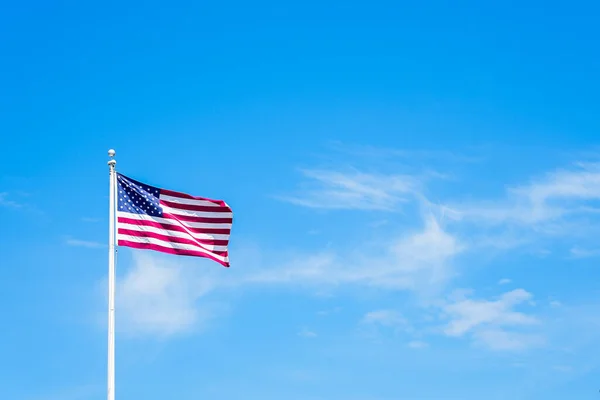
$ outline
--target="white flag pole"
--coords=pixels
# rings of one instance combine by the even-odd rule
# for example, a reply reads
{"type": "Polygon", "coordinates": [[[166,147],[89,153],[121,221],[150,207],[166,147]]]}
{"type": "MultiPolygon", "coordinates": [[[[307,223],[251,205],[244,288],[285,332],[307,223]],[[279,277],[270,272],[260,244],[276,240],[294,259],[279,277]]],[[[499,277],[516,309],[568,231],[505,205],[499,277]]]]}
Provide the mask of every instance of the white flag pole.
{"type": "Polygon", "coordinates": [[[111,149],[107,152],[110,158],[108,162],[110,178],[109,203],[109,252],[108,265],[109,269],[108,274],[108,365],[107,388],[107,400],[115,400],[115,250],[115,219],[116,197],[116,174],[115,170],[116,162],[113,157],[115,156],[115,151],[111,149]]]}

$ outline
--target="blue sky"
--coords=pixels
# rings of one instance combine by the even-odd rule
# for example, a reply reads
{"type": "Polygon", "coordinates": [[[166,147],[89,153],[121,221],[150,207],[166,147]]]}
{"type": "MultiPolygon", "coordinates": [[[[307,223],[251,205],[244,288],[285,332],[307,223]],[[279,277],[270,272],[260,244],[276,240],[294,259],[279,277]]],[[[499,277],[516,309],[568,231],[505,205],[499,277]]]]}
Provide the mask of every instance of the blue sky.
{"type": "Polygon", "coordinates": [[[210,261],[121,248],[118,258],[116,399],[224,399],[357,400],[594,399],[598,397],[600,314],[600,242],[600,155],[598,21],[600,8],[591,1],[530,1],[487,5],[474,1],[272,2],[247,2],[106,2],[98,6],[71,1],[5,3],[0,14],[0,127],[3,149],[0,182],[1,238],[0,299],[4,312],[0,340],[2,397],[21,400],[93,400],[105,398],[108,189],[107,149],[116,148],[118,171],[150,185],[228,201],[235,213],[228,270],[210,261]]]}

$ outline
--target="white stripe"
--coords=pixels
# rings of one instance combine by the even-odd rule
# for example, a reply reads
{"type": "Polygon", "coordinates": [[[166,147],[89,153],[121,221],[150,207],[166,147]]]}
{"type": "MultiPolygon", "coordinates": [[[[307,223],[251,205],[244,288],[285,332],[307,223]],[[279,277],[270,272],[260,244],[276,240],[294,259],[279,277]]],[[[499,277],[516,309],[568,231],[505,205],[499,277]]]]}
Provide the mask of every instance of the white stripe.
{"type": "Polygon", "coordinates": [[[211,207],[222,208],[222,206],[218,204],[209,201],[203,200],[189,199],[180,197],[176,197],[168,195],[160,194],[159,197],[160,200],[170,201],[170,202],[189,205],[211,207]]]}
{"type": "Polygon", "coordinates": [[[228,262],[228,257],[224,257],[193,245],[177,243],[168,242],[158,239],[153,238],[137,237],[135,236],[118,234],[118,240],[121,240],[139,243],[145,243],[157,245],[168,248],[175,249],[188,250],[197,251],[202,253],[207,254],[224,262],[228,262]]]}
{"type": "MultiPolygon", "coordinates": [[[[163,210],[163,211],[167,213],[171,213],[177,215],[181,215],[193,217],[216,218],[232,218],[233,214],[230,212],[205,212],[201,211],[187,210],[171,207],[161,203],[160,206],[163,210]]],[[[228,225],[231,227],[231,224],[228,225]]]]}
{"type": "Polygon", "coordinates": [[[174,231],[162,229],[154,227],[130,224],[120,222],[122,223],[118,223],[118,228],[126,229],[131,230],[142,232],[149,232],[172,237],[184,238],[196,241],[200,247],[201,246],[210,251],[227,251],[227,246],[216,246],[212,244],[203,243],[197,242],[196,238],[184,232],[174,231]]]}
{"type": "MultiPolygon", "coordinates": [[[[171,219],[170,218],[154,217],[144,214],[140,214],[124,212],[117,212],[117,217],[121,217],[138,220],[150,221],[172,225],[180,226],[184,228],[209,228],[213,225],[218,225],[217,228],[222,228],[226,229],[225,224],[207,224],[190,222],[171,219]]],[[[192,232],[186,229],[188,233],[198,239],[228,240],[230,235],[228,234],[205,234],[192,232]]]]}

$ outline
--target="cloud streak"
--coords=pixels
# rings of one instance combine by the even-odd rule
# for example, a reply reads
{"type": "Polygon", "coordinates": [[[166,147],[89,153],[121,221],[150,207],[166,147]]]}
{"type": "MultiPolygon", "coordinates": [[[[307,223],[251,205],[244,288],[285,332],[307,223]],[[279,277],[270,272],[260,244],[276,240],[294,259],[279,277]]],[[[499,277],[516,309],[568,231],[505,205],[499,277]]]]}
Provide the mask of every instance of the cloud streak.
{"type": "Polygon", "coordinates": [[[95,248],[103,248],[108,246],[105,244],[93,241],[82,240],[69,238],[65,242],[67,245],[76,247],[95,248]]]}
{"type": "Polygon", "coordinates": [[[24,207],[24,205],[8,198],[9,194],[6,192],[1,192],[0,195],[0,206],[11,208],[20,208],[24,207]]]}
{"type": "Polygon", "coordinates": [[[356,210],[368,210],[391,211],[396,210],[401,204],[409,201],[420,192],[420,183],[415,177],[408,175],[385,175],[369,174],[354,170],[345,172],[326,170],[317,170],[305,169],[301,171],[304,177],[310,181],[304,185],[301,194],[289,196],[279,196],[280,199],[296,205],[312,208],[356,210]]]}
{"type": "Polygon", "coordinates": [[[600,199],[600,163],[576,163],[572,169],[563,169],[548,173],[544,176],[525,185],[508,187],[505,199],[492,201],[479,201],[449,207],[454,210],[453,216],[472,222],[491,224],[507,224],[526,225],[533,227],[570,217],[576,217],[582,215],[598,215],[600,211],[597,203],[600,199]]]}
{"type": "Polygon", "coordinates": [[[461,337],[469,334],[476,342],[495,350],[517,350],[540,344],[542,339],[537,335],[514,330],[514,328],[528,327],[541,324],[538,318],[513,309],[518,306],[528,302],[533,298],[532,294],[522,289],[516,289],[505,293],[495,300],[470,299],[462,296],[442,307],[443,314],[450,320],[443,329],[444,334],[453,337],[461,337]]]}
{"type": "Polygon", "coordinates": [[[417,340],[413,340],[415,341],[411,341],[408,343],[408,347],[414,349],[422,349],[428,347],[429,345],[425,342],[417,340]]]}
{"type": "Polygon", "coordinates": [[[298,332],[298,336],[305,338],[316,338],[318,335],[314,332],[306,328],[304,328],[298,332]]]}
{"type": "Polygon", "coordinates": [[[300,170],[306,179],[299,194],[278,197],[282,200],[304,207],[336,210],[353,210],[394,212],[402,210],[412,203],[419,205],[422,210],[429,210],[460,229],[470,229],[473,244],[477,247],[504,250],[527,245],[540,236],[586,236],[583,232],[600,231],[589,221],[600,217],[600,163],[577,162],[570,168],[552,171],[525,184],[509,186],[503,197],[495,199],[458,200],[451,198],[433,202],[427,194],[427,185],[436,174],[402,174],[368,173],[354,169],[345,170],[308,169],[300,170]],[[478,237],[477,230],[483,233],[478,237]]]}
{"type": "Polygon", "coordinates": [[[383,289],[420,291],[434,289],[445,283],[452,275],[452,260],[464,250],[464,245],[456,238],[442,229],[436,219],[430,216],[426,220],[422,229],[388,241],[380,248],[362,249],[358,251],[340,254],[329,252],[299,257],[281,267],[260,268],[244,278],[245,282],[258,284],[285,284],[319,286],[357,285],[383,289]]]}
{"type": "Polygon", "coordinates": [[[366,313],[362,320],[363,323],[368,324],[375,324],[385,326],[400,326],[405,325],[409,322],[397,311],[384,309],[385,310],[379,310],[373,311],[366,313]]]}
{"type": "Polygon", "coordinates": [[[589,249],[578,247],[574,247],[570,249],[570,253],[573,258],[581,259],[584,258],[589,258],[596,257],[600,256],[600,249],[594,248],[596,249],[589,249]]]}

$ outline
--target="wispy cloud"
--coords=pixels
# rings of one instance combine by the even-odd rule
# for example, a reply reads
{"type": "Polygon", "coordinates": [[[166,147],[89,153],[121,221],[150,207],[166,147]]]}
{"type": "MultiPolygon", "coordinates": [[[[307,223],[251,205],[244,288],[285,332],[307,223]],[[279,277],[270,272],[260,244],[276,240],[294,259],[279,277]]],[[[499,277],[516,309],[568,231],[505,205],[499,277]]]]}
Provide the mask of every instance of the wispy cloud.
{"type": "Polygon", "coordinates": [[[76,247],[95,248],[102,248],[107,246],[105,244],[93,241],[82,240],[70,238],[67,238],[65,242],[67,245],[76,247]]]}
{"type": "Polygon", "coordinates": [[[503,285],[510,284],[512,281],[511,280],[507,278],[502,278],[504,279],[500,279],[498,283],[499,285],[503,285]]]}
{"type": "Polygon", "coordinates": [[[452,319],[445,329],[445,333],[452,336],[460,336],[482,325],[520,325],[537,323],[536,319],[525,314],[511,310],[513,307],[531,299],[532,295],[528,292],[522,289],[516,289],[502,295],[499,299],[493,301],[465,299],[446,305],[443,309],[452,319]]]}
{"type": "Polygon", "coordinates": [[[415,334],[415,330],[411,323],[398,311],[390,309],[381,309],[368,312],[363,317],[360,322],[362,327],[365,327],[369,329],[368,335],[377,337],[384,330],[389,330],[395,334],[407,335],[405,334],[413,335],[415,334]]]}
{"type": "Polygon", "coordinates": [[[317,312],[317,315],[322,316],[327,316],[333,314],[339,313],[342,309],[342,308],[338,306],[331,309],[323,310],[317,312]]]}
{"type": "Polygon", "coordinates": [[[496,351],[506,351],[525,350],[530,348],[539,347],[545,344],[545,338],[540,334],[523,333],[498,329],[483,329],[474,332],[473,336],[476,343],[496,351]]]}
{"type": "Polygon", "coordinates": [[[9,199],[9,194],[6,192],[1,192],[0,195],[0,206],[12,208],[20,208],[24,207],[24,204],[22,204],[14,200],[9,199]]]}
{"type": "Polygon", "coordinates": [[[456,238],[443,230],[435,218],[428,216],[422,230],[407,233],[401,237],[389,240],[381,248],[363,249],[352,252],[343,252],[339,254],[330,251],[308,256],[304,254],[284,265],[276,268],[261,268],[243,279],[248,283],[324,286],[354,285],[392,289],[406,289],[416,291],[433,290],[446,282],[452,275],[452,259],[464,250],[464,245],[456,238]]]}
{"type": "MultiPolygon", "coordinates": [[[[469,243],[472,248],[484,251],[488,249],[500,252],[520,247],[527,247],[541,255],[545,249],[534,249],[530,246],[544,238],[565,236],[570,237],[589,238],[593,233],[600,234],[600,227],[592,222],[600,218],[600,163],[588,163],[578,162],[570,168],[557,170],[533,179],[528,183],[509,186],[501,198],[460,200],[451,198],[433,201],[428,187],[437,174],[417,173],[407,174],[372,172],[354,169],[303,169],[304,182],[299,193],[280,197],[280,199],[304,207],[325,209],[381,211],[401,211],[412,205],[418,205],[421,210],[431,210],[450,226],[462,231],[469,230],[469,243]]],[[[596,254],[574,246],[571,256],[578,257],[591,256],[596,254]]]]}
{"type": "MultiPolygon", "coordinates": [[[[280,199],[304,207],[326,209],[400,211],[416,203],[420,209],[428,209],[459,230],[469,229],[469,242],[473,248],[501,251],[528,246],[544,237],[569,236],[590,237],[590,232],[600,233],[599,225],[589,222],[600,218],[600,163],[588,163],[580,162],[567,169],[560,169],[532,179],[528,183],[509,186],[502,197],[487,199],[462,199],[450,198],[433,201],[434,195],[429,194],[432,180],[439,178],[439,174],[423,172],[399,173],[387,173],[353,169],[301,169],[305,180],[299,193],[280,197],[280,199]]],[[[585,255],[576,247],[572,255],[577,258],[585,255]]]]}
{"type": "Polygon", "coordinates": [[[552,368],[555,370],[559,372],[566,373],[571,373],[575,370],[572,366],[566,365],[556,365],[552,368]]]}
{"type": "Polygon", "coordinates": [[[304,328],[298,332],[298,336],[306,338],[314,338],[318,336],[315,332],[310,330],[306,328],[304,328]]]}
{"type": "Polygon", "coordinates": [[[540,178],[532,180],[530,184],[508,187],[505,199],[498,200],[478,201],[449,207],[455,211],[454,216],[463,219],[494,224],[513,224],[533,226],[560,220],[567,216],[573,217],[584,214],[600,214],[600,208],[596,207],[595,201],[600,200],[600,163],[583,163],[575,163],[572,169],[564,169],[551,172],[540,178]]]}
{"type": "Polygon", "coordinates": [[[429,346],[428,343],[422,341],[414,340],[415,341],[411,341],[406,345],[410,348],[415,349],[421,349],[425,348],[429,346]]]}
{"type": "Polygon", "coordinates": [[[403,326],[408,324],[408,322],[399,312],[392,310],[377,310],[369,312],[363,317],[362,322],[366,324],[376,324],[386,326],[403,326]]]}
{"type": "Polygon", "coordinates": [[[596,257],[600,256],[600,249],[586,249],[579,247],[574,247],[570,249],[570,253],[573,258],[587,258],[596,257]]]}
{"type": "Polygon", "coordinates": [[[450,320],[444,328],[444,333],[449,336],[458,337],[470,334],[475,341],[493,349],[501,350],[520,349],[539,344],[541,339],[538,335],[516,331],[506,330],[510,328],[536,325],[540,323],[537,317],[513,310],[516,306],[529,302],[533,296],[528,292],[522,289],[516,289],[505,293],[495,300],[470,299],[465,296],[460,296],[442,307],[443,312],[450,320]]]}
{"type": "Polygon", "coordinates": [[[301,206],[313,208],[336,209],[374,210],[390,211],[394,210],[420,192],[420,182],[415,177],[408,175],[384,175],[370,174],[355,170],[345,171],[319,170],[303,169],[302,173],[309,181],[298,195],[280,196],[279,199],[301,206]]]}
{"type": "Polygon", "coordinates": [[[30,194],[20,191],[13,191],[11,192],[0,192],[0,207],[8,209],[17,210],[27,213],[36,215],[38,217],[44,217],[45,213],[35,206],[28,202],[23,201],[23,198],[31,196],[30,194]]]}

